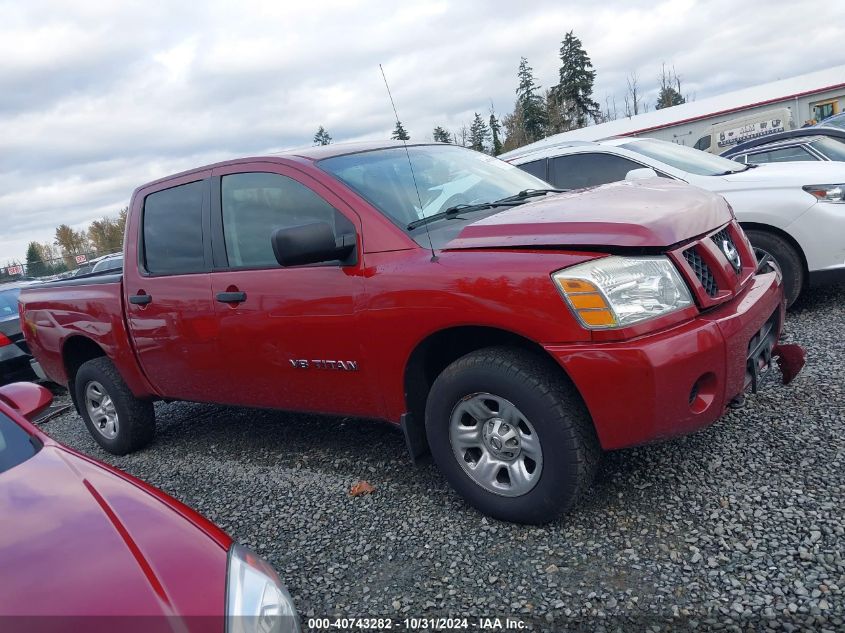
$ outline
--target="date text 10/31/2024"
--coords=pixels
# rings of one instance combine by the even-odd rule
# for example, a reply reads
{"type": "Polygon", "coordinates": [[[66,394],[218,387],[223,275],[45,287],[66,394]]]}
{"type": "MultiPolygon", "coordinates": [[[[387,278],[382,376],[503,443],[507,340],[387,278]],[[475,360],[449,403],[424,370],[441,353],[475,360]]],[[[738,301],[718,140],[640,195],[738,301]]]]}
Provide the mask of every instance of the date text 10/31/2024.
{"type": "Polygon", "coordinates": [[[481,617],[472,618],[412,617],[395,620],[391,618],[308,618],[307,623],[307,630],[373,630],[377,631],[386,630],[412,631],[433,630],[437,631],[450,630],[466,630],[489,631],[512,630],[524,630],[528,627],[525,622],[517,618],[481,617]]]}

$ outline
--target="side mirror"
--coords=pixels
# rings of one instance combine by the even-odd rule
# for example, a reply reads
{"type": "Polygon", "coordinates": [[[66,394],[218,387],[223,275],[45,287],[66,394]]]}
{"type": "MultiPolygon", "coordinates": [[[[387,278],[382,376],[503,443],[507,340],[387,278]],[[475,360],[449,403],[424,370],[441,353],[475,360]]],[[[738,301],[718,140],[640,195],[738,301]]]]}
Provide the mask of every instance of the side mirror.
{"type": "Polygon", "coordinates": [[[655,170],[651,168],[638,168],[628,171],[625,177],[625,181],[635,181],[653,178],[658,178],[659,176],[655,170]]]}
{"type": "Polygon", "coordinates": [[[326,222],[316,222],[288,228],[281,228],[274,231],[271,237],[272,248],[277,261],[282,266],[292,266],[327,262],[339,260],[345,263],[354,263],[353,259],[356,252],[356,238],[355,234],[344,235],[336,238],[332,226],[326,222]]]}
{"type": "Polygon", "coordinates": [[[16,412],[25,418],[31,420],[51,405],[53,398],[52,393],[43,386],[25,382],[17,382],[0,387],[0,400],[9,406],[16,412]]]}

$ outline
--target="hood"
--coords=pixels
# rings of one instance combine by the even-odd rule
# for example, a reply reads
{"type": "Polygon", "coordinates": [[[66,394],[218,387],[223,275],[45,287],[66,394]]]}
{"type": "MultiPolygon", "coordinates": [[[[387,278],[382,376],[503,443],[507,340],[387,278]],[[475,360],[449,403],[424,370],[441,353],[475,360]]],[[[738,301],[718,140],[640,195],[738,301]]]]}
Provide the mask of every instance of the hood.
{"type": "Polygon", "coordinates": [[[0,541],[0,615],[60,615],[64,616],[119,615],[216,615],[221,633],[224,609],[227,551],[218,541],[174,509],[139,486],[63,448],[46,444],[35,456],[0,475],[0,514],[3,518],[0,541]]]}
{"type": "Polygon", "coordinates": [[[776,183],[779,187],[792,185],[799,186],[821,184],[836,184],[845,183],[845,163],[834,161],[802,161],[798,162],[781,162],[762,164],[755,168],[749,169],[741,172],[719,177],[731,183],[764,183],[769,182],[776,183]]]}
{"type": "Polygon", "coordinates": [[[446,245],[446,249],[569,246],[602,247],[666,247],[699,236],[731,221],[731,214],[723,198],[696,187],[663,178],[653,178],[648,180],[616,182],[594,188],[550,196],[499,212],[466,226],[456,238],[446,245]]]}

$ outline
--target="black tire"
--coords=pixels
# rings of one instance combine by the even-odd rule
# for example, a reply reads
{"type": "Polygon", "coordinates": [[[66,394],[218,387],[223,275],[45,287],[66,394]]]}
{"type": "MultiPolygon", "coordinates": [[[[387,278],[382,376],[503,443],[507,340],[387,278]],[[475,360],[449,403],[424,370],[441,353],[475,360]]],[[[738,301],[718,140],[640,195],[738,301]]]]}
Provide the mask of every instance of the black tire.
{"type": "Polygon", "coordinates": [[[79,368],[74,380],[74,388],[76,401],[87,428],[97,443],[108,452],[117,455],[124,455],[138,450],[149,444],[153,440],[155,429],[155,418],[153,402],[137,398],[133,395],[112,363],[108,358],[100,357],[86,362],[79,368]],[[99,384],[112,403],[117,416],[116,432],[114,437],[108,437],[98,429],[97,424],[93,421],[86,405],[86,392],[90,385],[99,384]]]}
{"type": "Polygon", "coordinates": [[[435,381],[428,396],[425,416],[427,438],[434,460],[448,481],[465,500],[483,513],[504,521],[532,524],[545,523],[570,510],[592,483],[601,452],[592,421],[575,387],[552,361],[518,348],[492,347],[470,353],[449,365],[435,381]],[[520,496],[505,496],[488,490],[469,476],[453,451],[450,430],[452,414],[458,406],[481,393],[493,394],[510,402],[534,428],[542,450],[542,467],[534,487],[520,496]]]}
{"type": "Polygon", "coordinates": [[[787,240],[774,233],[763,230],[748,229],[745,232],[755,250],[761,250],[771,256],[782,274],[787,307],[791,306],[798,298],[804,288],[805,279],[803,262],[801,256],[787,240]]]}

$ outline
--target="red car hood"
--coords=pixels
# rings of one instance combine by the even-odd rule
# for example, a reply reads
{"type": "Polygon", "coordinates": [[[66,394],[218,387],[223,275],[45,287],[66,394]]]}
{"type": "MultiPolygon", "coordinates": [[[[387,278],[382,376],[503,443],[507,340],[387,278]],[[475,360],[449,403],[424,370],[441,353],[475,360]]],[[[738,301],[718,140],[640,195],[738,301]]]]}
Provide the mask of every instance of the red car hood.
{"type": "Polygon", "coordinates": [[[700,235],[730,221],[731,213],[723,198],[693,186],[663,178],[654,178],[642,181],[622,181],[594,188],[550,196],[497,213],[466,226],[456,238],[446,245],[446,249],[571,246],[666,247],[700,235]]]}
{"type": "MultiPolygon", "coordinates": [[[[166,502],[130,481],[61,447],[47,444],[32,458],[0,475],[0,616],[60,615],[65,616],[187,615],[206,616],[202,629],[223,631],[228,538],[203,529],[179,512],[180,504],[168,498],[166,502]]],[[[39,618],[41,625],[51,619],[39,618]]]]}

